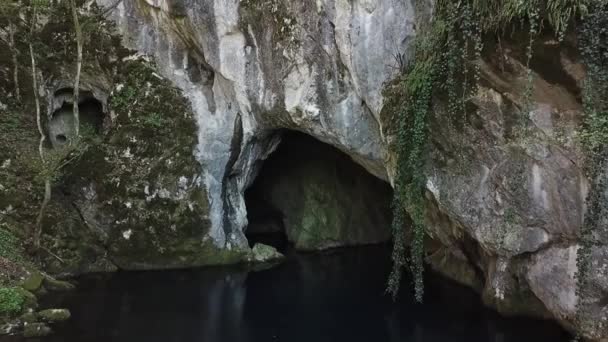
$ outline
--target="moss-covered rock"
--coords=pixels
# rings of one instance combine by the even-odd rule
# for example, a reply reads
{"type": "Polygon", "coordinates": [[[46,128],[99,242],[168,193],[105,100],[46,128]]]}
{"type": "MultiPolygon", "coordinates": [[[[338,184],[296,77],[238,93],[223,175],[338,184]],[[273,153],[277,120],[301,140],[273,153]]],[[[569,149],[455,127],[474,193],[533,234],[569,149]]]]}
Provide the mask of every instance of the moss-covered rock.
{"type": "MultiPolygon", "coordinates": [[[[53,185],[52,201],[44,213],[42,243],[44,248],[39,251],[43,266],[50,273],[72,274],[116,270],[117,266],[128,269],[177,267],[234,262],[242,259],[246,251],[218,251],[217,247],[205,240],[209,227],[207,193],[201,182],[202,168],[194,155],[197,143],[196,121],[189,103],[169,81],[161,77],[148,59],[124,48],[113,24],[105,20],[101,10],[94,5],[81,11],[84,20],[96,23],[85,34],[84,58],[80,91],[101,104],[103,126],[93,133],[81,126],[81,148],[64,157],[62,168],[52,175],[53,185]]],[[[0,145],[14,147],[0,151],[0,243],[0,257],[13,259],[14,249],[2,248],[14,239],[11,232],[18,232],[17,240],[23,240],[31,233],[42,198],[44,168],[38,155],[39,138],[35,120],[29,74],[29,54],[20,54],[18,62],[22,64],[22,97],[28,101],[0,105],[0,145]],[[2,234],[5,228],[10,234],[2,234]]],[[[47,97],[42,106],[44,129],[58,108],[70,97],[74,56],[68,47],[72,32],[68,5],[59,4],[43,14],[49,17],[42,21],[35,52],[45,56],[39,60],[40,71],[44,74],[47,97]]],[[[14,84],[4,78],[0,83],[0,98],[10,98],[14,84]]],[[[13,65],[9,54],[0,54],[0,65],[13,65]]],[[[45,144],[42,152],[51,156],[55,150],[45,144]]],[[[0,43],[0,50],[8,52],[8,47],[0,43]]]]}
{"type": "Polygon", "coordinates": [[[47,309],[39,312],[38,311],[38,316],[43,320],[47,322],[58,322],[68,320],[71,316],[71,314],[69,310],[65,309],[47,309]]]}
{"type": "Polygon", "coordinates": [[[285,256],[279,252],[274,247],[259,243],[256,243],[252,249],[251,256],[252,261],[257,262],[268,262],[277,261],[285,258],[285,256]]]}
{"type": "Polygon", "coordinates": [[[52,331],[50,327],[44,323],[26,323],[24,326],[23,335],[24,337],[29,338],[42,337],[50,335],[52,331]]]}
{"type": "Polygon", "coordinates": [[[38,272],[31,272],[31,274],[25,279],[21,285],[22,288],[30,292],[37,292],[41,288],[44,278],[44,276],[38,272]]]}
{"type": "Polygon", "coordinates": [[[38,315],[34,312],[27,312],[25,313],[19,317],[19,320],[25,324],[26,323],[30,324],[31,323],[36,323],[38,320],[38,315]]]}
{"type": "Polygon", "coordinates": [[[107,258],[123,269],[168,268],[232,262],[236,259],[232,251],[220,251],[204,239],[209,229],[207,196],[200,180],[201,168],[193,153],[196,147],[196,124],[189,104],[169,82],[156,74],[153,65],[143,59],[133,59],[119,64],[114,80],[115,86],[109,98],[109,105],[114,115],[112,128],[102,142],[90,147],[84,156],[66,170],[65,185],[73,190],[76,206],[90,228],[107,248],[107,258]]]}
{"type": "Polygon", "coordinates": [[[30,292],[24,289],[19,287],[14,287],[15,291],[17,292],[19,297],[23,298],[22,310],[35,309],[38,307],[38,300],[37,296],[30,292]]]}

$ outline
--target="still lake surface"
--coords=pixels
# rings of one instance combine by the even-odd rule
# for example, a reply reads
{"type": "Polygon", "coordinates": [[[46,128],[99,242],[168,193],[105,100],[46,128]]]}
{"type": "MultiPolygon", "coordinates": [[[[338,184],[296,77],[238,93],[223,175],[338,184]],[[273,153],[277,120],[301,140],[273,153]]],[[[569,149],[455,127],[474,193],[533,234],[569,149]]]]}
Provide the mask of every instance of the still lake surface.
{"type": "MultiPolygon", "coordinates": [[[[398,300],[394,302],[384,291],[390,267],[390,246],[372,246],[336,250],[319,254],[291,254],[287,261],[273,268],[254,272],[240,267],[219,267],[190,270],[147,272],[126,272],[103,276],[88,276],[78,279],[78,290],[58,296],[43,304],[69,308],[73,314],[70,321],[53,327],[55,334],[39,340],[44,341],[80,342],[115,341],[168,342],[172,341],[201,342],[336,342],[406,342],[568,342],[570,338],[556,323],[520,318],[505,318],[482,306],[476,293],[432,274],[427,277],[425,304],[415,304],[406,280],[398,300]]],[[[13,337],[0,337],[0,341],[37,341],[13,337]]]]}

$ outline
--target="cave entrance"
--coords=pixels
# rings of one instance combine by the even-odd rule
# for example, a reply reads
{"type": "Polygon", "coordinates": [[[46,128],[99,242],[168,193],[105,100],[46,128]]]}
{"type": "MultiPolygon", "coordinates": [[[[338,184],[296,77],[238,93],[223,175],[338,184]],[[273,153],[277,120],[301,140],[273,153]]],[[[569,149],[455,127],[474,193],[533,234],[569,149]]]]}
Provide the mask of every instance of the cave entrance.
{"type": "Polygon", "coordinates": [[[281,142],[278,147],[263,164],[253,184],[246,190],[245,195],[249,224],[245,231],[250,245],[260,242],[271,245],[283,253],[291,246],[298,250],[321,250],[336,247],[379,243],[388,241],[391,237],[390,225],[392,217],[391,209],[392,189],[389,184],[375,177],[341,151],[306,134],[293,131],[282,131],[281,142]]]}
{"type": "MultiPolygon", "coordinates": [[[[54,96],[64,98],[63,103],[60,108],[54,111],[48,126],[49,137],[53,147],[60,147],[68,143],[74,134],[73,104],[71,101],[71,90],[64,90],[59,92],[54,96]]],[[[94,134],[99,134],[102,129],[104,116],[102,103],[98,100],[89,92],[86,91],[81,93],[79,104],[79,111],[80,131],[81,135],[94,134]]]]}

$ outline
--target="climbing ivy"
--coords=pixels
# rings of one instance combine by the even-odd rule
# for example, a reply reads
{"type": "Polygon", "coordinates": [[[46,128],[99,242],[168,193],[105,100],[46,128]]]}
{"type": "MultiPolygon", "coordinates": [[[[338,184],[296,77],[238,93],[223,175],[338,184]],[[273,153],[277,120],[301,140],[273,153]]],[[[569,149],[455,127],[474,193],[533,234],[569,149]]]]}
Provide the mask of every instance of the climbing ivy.
{"type": "Polygon", "coordinates": [[[577,295],[579,299],[577,303],[576,318],[581,325],[585,325],[582,315],[583,306],[586,302],[584,293],[589,275],[592,248],[599,244],[598,238],[603,229],[607,229],[603,224],[602,220],[608,218],[608,208],[606,194],[607,187],[605,171],[608,166],[608,30],[608,1],[603,0],[593,4],[579,29],[579,48],[587,70],[583,91],[583,101],[585,114],[583,128],[581,136],[587,159],[586,172],[591,184],[586,202],[587,210],[583,226],[580,232],[579,241],[581,246],[577,254],[577,295]]]}
{"type": "MultiPolygon", "coordinates": [[[[398,100],[389,100],[389,110],[396,119],[396,141],[394,145],[397,154],[395,181],[395,193],[393,201],[393,269],[389,278],[387,291],[396,296],[403,271],[408,265],[414,279],[415,299],[421,303],[424,292],[423,282],[424,266],[424,196],[426,184],[425,167],[428,136],[428,121],[432,114],[432,104],[438,95],[447,96],[447,118],[439,120],[446,123],[449,131],[466,122],[465,104],[477,91],[481,75],[480,64],[483,48],[483,36],[492,34],[499,37],[506,34],[508,28],[519,25],[528,31],[529,38],[526,51],[527,83],[524,93],[526,105],[522,110],[522,115],[528,111],[532,96],[533,74],[530,68],[534,44],[540,32],[550,27],[561,42],[574,18],[585,16],[594,0],[586,0],[437,0],[434,8],[431,24],[422,28],[415,46],[413,62],[405,68],[405,72],[391,88],[392,96],[398,96],[398,100]],[[406,254],[406,237],[403,229],[407,223],[408,213],[411,219],[412,233],[409,258],[406,254]]],[[[590,123],[589,126],[608,127],[603,117],[590,123]]]]}
{"type": "Polygon", "coordinates": [[[408,264],[406,255],[404,227],[406,223],[406,210],[410,215],[414,229],[410,248],[409,265],[414,278],[415,297],[417,301],[422,301],[424,292],[423,281],[424,268],[423,264],[424,246],[424,191],[426,183],[426,178],[424,174],[425,154],[427,139],[427,125],[435,83],[439,69],[438,61],[442,56],[434,53],[432,47],[437,45],[447,33],[447,25],[445,21],[437,18],[431,28],[432,34],[427,35],[417,42],[415,58],[417,62],[409,67],[400,85],[406,92],[404,97],[407,105],[401,107],[398,113],[398,124],[396,148],[397,152],[397,165],[395,181],[395,192],[393,202],[393,209],[394,213],[393,222],[394,245],[392,258],[394,266],[389,279],[388,290],[394,297],[398,292],[403,269],[408,264]]]}

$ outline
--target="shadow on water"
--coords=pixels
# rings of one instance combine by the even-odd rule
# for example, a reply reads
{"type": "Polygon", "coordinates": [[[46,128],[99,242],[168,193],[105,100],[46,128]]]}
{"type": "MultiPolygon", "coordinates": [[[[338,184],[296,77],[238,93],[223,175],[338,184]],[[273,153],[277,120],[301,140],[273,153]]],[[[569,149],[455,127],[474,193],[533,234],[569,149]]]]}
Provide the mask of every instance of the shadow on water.
{"type": "MultiPolygon", "coordinates": [[[[122,273],[104,277],[90,276],[80,278],[79,289],[45,304],[70,308],[74,317],[62,326],[55,326],[56,333],[42,341],[143,341],[266,342],[270,341],[307,342],[340,341],[477,342],[552,342],[569,341],[568,335],[554,323],[525,319],[503,318],[481,306],[478,294],[434,276],[428,276],[425,305],[414,304],[408,288],[404,288],[398,301],[394,302],[383,293],[390,265],[389,249],[386,245],[338,250],[316,255],[296,255],[277,267],[264,271],[250,272],[238,267],[207,268],[198,270],[122,273]]],[[[6,341],[20,341],[15,336],[6,341]]]]}

